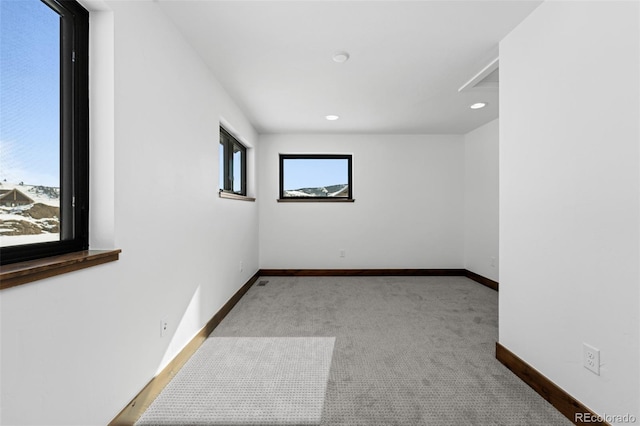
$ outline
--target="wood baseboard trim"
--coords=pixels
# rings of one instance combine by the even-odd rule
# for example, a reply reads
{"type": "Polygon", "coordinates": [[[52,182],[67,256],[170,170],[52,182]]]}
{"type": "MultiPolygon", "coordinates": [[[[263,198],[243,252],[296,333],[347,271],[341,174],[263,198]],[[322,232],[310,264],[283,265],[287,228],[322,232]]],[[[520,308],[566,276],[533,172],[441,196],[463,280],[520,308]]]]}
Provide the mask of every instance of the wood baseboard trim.
{"type": "Polygon", "coordinates": [[[262,269],[258,272],[263,276],[465,276],[465,269],[262,269]]]}
{"type": "Polygon", "coordinates": [[[256,281],[260,275],[258,271],[245,283],[207,323],[161,372],[152,379],[109,424],[109,426],[130,426],[134,424],[151,404],[164,388],[185,364],[222,320],[256,281]]]}
{"type": "Polygon", "coordinates": [[[258,272],[263,276],[465,276],[498,292],[499,287],[499,283],[466,269],[262,269],[258,272]]]}
{"type": "Polygon", "coordinates": [[[600,417],[535,369],[509,350],[496,341],[496,359],[504,365],[567,418],[576,425],[595,425],[612,426],[604,421],[598,421],[600,417]]]}
{"type": "Polygon", "coordinates": [[[469,270],[465,270],[465,276],[479,283],[496,291],[499,291],[499,283],[490,279],[473,272],[469,270]]]}

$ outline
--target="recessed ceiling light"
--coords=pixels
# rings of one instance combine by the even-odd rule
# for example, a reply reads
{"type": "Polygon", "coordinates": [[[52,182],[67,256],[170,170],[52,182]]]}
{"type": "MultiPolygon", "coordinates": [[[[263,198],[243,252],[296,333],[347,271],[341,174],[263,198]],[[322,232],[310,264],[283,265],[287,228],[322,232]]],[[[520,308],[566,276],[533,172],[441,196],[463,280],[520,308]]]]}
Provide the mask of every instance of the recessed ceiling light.
{"type": "Polygon", "coordinates": [[[330,121],[334,121],[339,119],[339,116],[335,115],[327,115],[325,118],[330,121]]]}
{"type": "Polygon", "coordinates": [[[488,104],[484,102],[477,102],[479,103],[475,103],[470,106],[471,109],[479,109],[483,108],[488,104]]]}
{"type": "Polygon", "coordinates": [[[341,63],[346,62],[349,58],[350,56],[348,52],[340,51],[342,52],[336,52],[333,56],[332,58],[334,62],[341,63]]]}

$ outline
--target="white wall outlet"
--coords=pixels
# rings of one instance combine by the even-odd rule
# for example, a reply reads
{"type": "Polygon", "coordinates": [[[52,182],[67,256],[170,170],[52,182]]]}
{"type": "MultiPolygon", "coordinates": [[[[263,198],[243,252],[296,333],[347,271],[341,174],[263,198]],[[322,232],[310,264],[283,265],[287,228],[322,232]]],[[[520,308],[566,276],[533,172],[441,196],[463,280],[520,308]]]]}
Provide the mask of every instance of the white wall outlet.
{"type": "Polygon", "coordinates": [[[600,351],[597,349],[583,342],[583,363],[584,367],[590,370],[596,374],[596,375],[600,375],[600,351]]]}
{"type": "Polygon", "coordinates": [[[343,258],[346,257],[346,250],[344,249],[340,249],[339,252],[339,257],[343,258]]]}
{"type": "Polygon", "coordinates": [[[490,259],[490,263],[491,267],[495,267],[496,265],[496,259],[495,257],[491,257],[490,259]]]}
{"type": "Polygon", "coordinates": [[[160,337],[164,337],[165,333],[166,334],[168,327],[168,322],[165,320],[161,320],[160,323],[160,337]]]}
{"type": "Polygon", "coordinates": [[[243,263],[241,260],[239,263],[239,271],[242,272],[243,272],[244,266],[243,267],[243,263]]]}

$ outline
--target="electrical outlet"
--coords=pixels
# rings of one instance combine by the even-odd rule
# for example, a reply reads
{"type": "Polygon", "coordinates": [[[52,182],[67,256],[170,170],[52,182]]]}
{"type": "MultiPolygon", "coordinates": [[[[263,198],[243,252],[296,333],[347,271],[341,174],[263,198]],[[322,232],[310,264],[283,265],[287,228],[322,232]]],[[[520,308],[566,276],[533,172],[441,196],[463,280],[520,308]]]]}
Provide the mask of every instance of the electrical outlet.
{"type": "Polygon", "coordinates": [[[160,337],[164,337],[165,333],[166,334],[168,327],[168,322],[165,320],[161,320],[160,325],[160,337]]]}
{"type": "Polygon", "coordinates": [[[346,250],[344,249],[340,249],[339,252],[339,257],[343,258],[346,257],[346,250]]]}
{"type": "Polygon", "coordinates": [[[496,265],[496,259],[495,257],[491,257],[490,262],[491,267],[495,267],[496,265]]]}
{"type": "Polygon", "coordinates": [[[600,375],[600,351],[597,349],[583,342],[583,363],[584,367],[590,370],[596,374],[596,375],[600,375]]]}

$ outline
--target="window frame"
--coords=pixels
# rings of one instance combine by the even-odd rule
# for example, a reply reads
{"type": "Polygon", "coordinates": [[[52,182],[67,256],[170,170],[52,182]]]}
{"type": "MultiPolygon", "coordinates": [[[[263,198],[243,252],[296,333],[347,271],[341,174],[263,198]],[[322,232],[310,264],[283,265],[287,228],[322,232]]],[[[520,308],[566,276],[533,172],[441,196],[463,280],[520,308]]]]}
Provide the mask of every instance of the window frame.
{"type": "Polygon", "coordinates": [[[89,12],[75,0],[39,0],[60,15],[60,190],[60,240],[56,241],[0,247],[0,264],[2,265],[38,259],[86,250],[89,246],[89,75],[89,12]]]}
{"type": "Polygon", "coordinates": [[[354,202],[353,193],[353,154],[279,154],[279,189],[278,202],[354,202]],[[348,197],[320,197],[308,196],[284,197],[284,160],[301,159],[325,160],[347,159],[348,185],[348,197]]]}
{"type": "Polygon", "coordinates": [[[223,147],[223,182],[219,182],[220,190],[219,188],[220,193],[233,194],[239,196],[247,197],[247,147],[240,141],[222,126],[220,126],[220,143],[223,147]],[[240,191],[234,191],[233,188],[234,181],[233,176],[233,145],[240,147],[241,155],[241,189],[240,191]]]}

